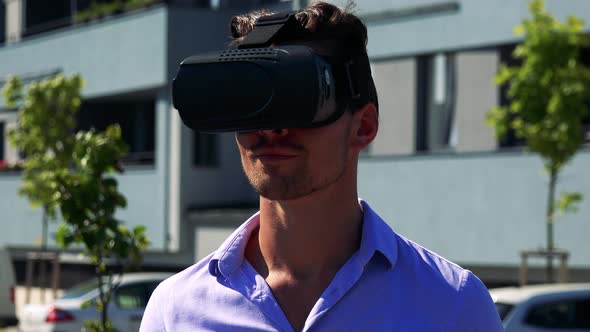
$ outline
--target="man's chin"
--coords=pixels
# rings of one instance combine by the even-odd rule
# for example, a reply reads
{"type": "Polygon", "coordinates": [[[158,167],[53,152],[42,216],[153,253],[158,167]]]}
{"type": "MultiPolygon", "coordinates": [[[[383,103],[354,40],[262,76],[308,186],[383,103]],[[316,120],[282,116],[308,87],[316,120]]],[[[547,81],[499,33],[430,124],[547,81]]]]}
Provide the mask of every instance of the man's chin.
{"type": "Polygon", "coordinates": [[[310,188],[307,189],[303,188],[288,188],[284,185],[272,185],[267,185],[259,186],[253,185],[256,192],[262,197],[268,200],[277,201],[286,201],[299,199],[309,195],[313,193],[313,190],[310,188]]]}
{"type": "Polygon", "coordinates": [[[306,194],[296,193],[288,193],[272,191],[260,190],[256,190],[260,196],[268,200],[275,201],[286,201],[295,200],[303,197],[307,195],[306,194]]]}

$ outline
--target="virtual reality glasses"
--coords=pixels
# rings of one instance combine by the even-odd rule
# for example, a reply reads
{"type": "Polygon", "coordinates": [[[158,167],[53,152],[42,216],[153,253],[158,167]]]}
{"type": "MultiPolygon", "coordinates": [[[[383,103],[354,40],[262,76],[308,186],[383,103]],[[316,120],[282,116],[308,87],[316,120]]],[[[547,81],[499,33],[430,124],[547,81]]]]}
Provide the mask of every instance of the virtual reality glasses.
{"type": "Polygon", "coordinates": [[[287,128],[308,128],[322,126],[337,120],[348,107],[358,107],[368,103],[368,88],[371,77],[369,62],[366,53],[342,58],[321,56],[306,46],[294,45],[264,47],[272,44],[273,40],[293,24],[294,14],[290,13],[259,18],[253,31],[249,33],[238,48],[192,56],[182,62],[172,85],[173,104],[185,124],[193,130],[207,132],[242,131],[287,128]]]}

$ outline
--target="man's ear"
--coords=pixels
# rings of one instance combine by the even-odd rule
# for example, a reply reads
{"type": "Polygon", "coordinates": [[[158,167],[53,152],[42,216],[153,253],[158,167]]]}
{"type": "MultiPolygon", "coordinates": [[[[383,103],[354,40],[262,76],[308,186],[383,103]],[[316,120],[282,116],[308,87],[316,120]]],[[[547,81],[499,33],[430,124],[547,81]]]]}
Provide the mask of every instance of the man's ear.
{"type": "Polygon", "coordinates": [[[353,115],[353,130],[351,140],[351,145],[360,151],[364,149],[373,141],[377,134],[379,123],[378,112],[374,104],[368,103],[357,110],[353,115]]]}

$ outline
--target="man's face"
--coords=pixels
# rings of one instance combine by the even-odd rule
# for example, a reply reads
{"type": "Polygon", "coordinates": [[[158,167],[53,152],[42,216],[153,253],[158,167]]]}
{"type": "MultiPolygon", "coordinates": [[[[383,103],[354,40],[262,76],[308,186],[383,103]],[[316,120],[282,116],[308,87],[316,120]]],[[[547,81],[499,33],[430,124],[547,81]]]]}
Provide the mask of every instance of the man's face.
{"type": "Polygon", "coordinates": [[[300,128],[276,130],[265,130],[250,132],[237,132],[236,137],[245,173],[255,190],[263,197],[273,200],[287,200],[303,197],[328,187],[338,181],[343,180],[343,175],[352,162],[357,163],[354,154],[359,151],[351,151],[350,146],[353,115],[347,111],[336,121],[323,127],[306,129],[300,128]]]}
{"type": "MultiPolygon", "coordinates": [[[[255,190],[262,196],[271,200],[287,200],[303,197],[326,188],[339,181],[356,181],[356,165],[359,151],[367,146],[375,137],[378,125],[377,112],[373,105],[353,113],[346,111],[336,122],[317,128],[294,128],[278,130],[265,130],[249,132],[237,132],[236,138],[240,152],[244,171],[255,190]],[[354,172],[350,171],[354,166],[354,172]]],[[[337,44],[330,40],[321,42],[299,41],[295,44],[311,47],[317,54],[333,55],[337,44]]]]}

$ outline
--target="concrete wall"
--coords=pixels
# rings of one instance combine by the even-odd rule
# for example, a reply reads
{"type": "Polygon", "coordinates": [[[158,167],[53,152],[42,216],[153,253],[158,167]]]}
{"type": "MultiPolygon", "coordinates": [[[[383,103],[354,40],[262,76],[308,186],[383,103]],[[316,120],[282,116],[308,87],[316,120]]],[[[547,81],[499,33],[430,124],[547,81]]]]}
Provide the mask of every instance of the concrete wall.
{"type": "Polygon", "coordinates": [[[163,189],[160,184],[161,174],[153,168],[148,167],[142,168],[139,166],[134,169],[130,168],[126,171],[124,175],[118,177],[119,184],[121,192],[127,197],[127,208],[120,211],[121,212],[116,215],[130,227],[138,225],[145,225],[147,228],[147,235],[151,242],[150,246],[150,250],[160,250],[164,248],[165,237],[162,230],[164,222],[163,203],[163,189]]]}
{"type": "MultiPolygon", "coordinates": [[[[78,72],[85,78],[84,97],[94,97],[162,87],[166,84],[167,69],[165,60],[166,52],[166,7],[158,7],[151,10],[79,26],[75,28],[67,28],[28,38],[22,42],[6,45],[0,49],[0,79],[10,74],[19,75],[34,75],[38,73],[45,73],[55,70],[61,70],[68,74],[78,72]]],[[[0,107],[4,104],[1,100],[0,107]]]]}
{"type": "MultiPolygon", "coordinates": [[[[548,178],[544,173],[542,164],[536,156],[520,153],[482,153],[471,154],[410,157],[368,158],[361,160],[359,168],[359,194],[399,233],[444,256],[461,264],[490,265],[519,265],[519,250],[534,249],[545,245],[545,225],[544,220],[548,178]]],[[[555,224],[555,245],[571,251],[571,266],[590,268],[590,243],[587,239],[590,232],[590,179],[587,175],[590,164],[590,150],[584,150],[565,168],[558,184],[557,192],[568,191],[580,191],[586,198],[577,213],[560,218],[555,224]]]]}
{"type": "MultiPolygon", "coordinates": [[[[129,200],[129,207],[120,213],[120,218],[131,225],[142,224],[147,226],[152,250],[179,249],[186,209],[190,206],[252,201],[256,198],[242,173],[233,134],[222,135],[219,142],[219,166],[212,168],[195,168],[192,164],[192,132],[183,126],[171,104],[169,83],[174,76],[179,62],[186,57],[195,53],[222,48],[227,45],[227,23],[233,12],[215,12],[193,9],[171,7],[157,7],[141,12],[28,38],[22,42],[0,48],[0,78],[10,74],[33,75],[59,69],[67,73],[79,72],[84,78],[86,83],[83,93],[86,98],[116,96],[128,93],[147,92],[156,98],[156,158],[154,166],[129,170],[120,178],[122,190],[129,200]]],[[[6,213],[4,220],[21,220],[29,222],[22,232],[5,238],[0,235],[0,244],[19,245],[34,245],[36,238],[33,234],[40,234],[40,213],[30,209],[27,202],[15,194],[20,184],[19,174],[0,174],[0,180],[8,184],[0,187],[0,192],[6,213]]]]}
{"type": "MultiPolygon", "coordinates": [[[[193,132],[181,123],[177,121],[181,134],[181,159],[180,180],[182,184],[181,193],[181,199],[183,210],[190,206],[225,205],[238,202],[251,201],[255,198],[245,177],[242,172],[239,156],[233,134],[220,134],[218,142],[218,153],[219,161],[218,165],[210,167],[197,167],[192,165],[193,155],[193,132]]],[[[168,70],[170,79],[175,75],[178,65],[182,59],[197,53],[222,49],[226,48],[229,42],[228,26],[229,18],[237,12],[224,11],[214,12],[195,10],[180,10],[173,7],[170,9],[169,32],[169,55],[168,70]]]]}
{"type": "MultiPolygon", "coordinates": [[[[30,206],[27,200],[18,196],[18,191],[22,183],[20,177],[20,173],[6,173],[0,173],[0,226],[3,230],[0,234],[0,247],[9,246],[37,246],[41,244],[41,237],[42,231],[41,224],[42,216],[39,209],[33,210],[30,206]]],[[[56,227],[51,227],[50,232],[54,232],[56,227]]]]}
{"type": "MultiPolygon", "coordinates": [[[[441,50],[447,50],[479,47],[510,42],[517,40],[513,33],[513,27],[521,23],[522,19],[528,16],[528,0],[458,0],[454,1],[438,0],[397,0],[393,1],[381,0],[365,0],[356,2],[359,15],[364,18],[368,27],[369,41],[368,48],[370,58],[394,57],[435,52],[441,50]],[[458,4],[458,10],[449,10],[418,15],[412,15],[395,18],[395,13],[416,9],[428,9],[441,4],[458,4]],[[373,14],[386,14],[389,12],[394,14],[378,16],[373,14]]],[[[546,8],[562,21],[568,15],[575,15],[590,23],[590,2],[586,0],[545,0],[546,8]]],[[[344,0],[329,1],[341,5],[347,2],[344,0]]],[[[585,30],[590,30],[588,23],[585,30]]]]}
{"type": "MultiPolygon", "coordinates": [[[[117,177],[120,189],[127,199],[127,208],[121,210],[116,216],[130,227],[141,225],[147,226],[147,234],[152,242],[150,249],[163,248],[163,239],[161,235],[162,213],[158,198],[161,190],[157,184],[157,175],[154,169],[137,167],[126,170],[125,175],[117,177]]],[[[42,217],[40,209],[33,209],[26,198],[18,195],[18,191],[22,183],[19,173],[11,173],[1,172],[0,177],[0,226],[3,230],[0,234],[0,247],[7,246],[19,247],[26,246],[37,246],[41,243],[42,227],[42,217]]],[[[57,228],[57,223],[51,223],[49,229],[49,246],[55,246],[53,235],[57,228]]]]}

